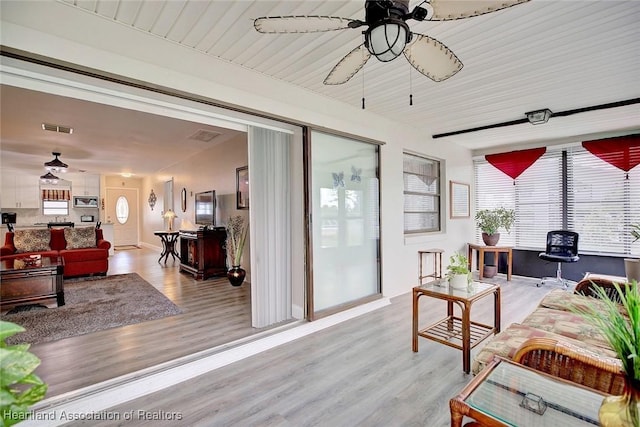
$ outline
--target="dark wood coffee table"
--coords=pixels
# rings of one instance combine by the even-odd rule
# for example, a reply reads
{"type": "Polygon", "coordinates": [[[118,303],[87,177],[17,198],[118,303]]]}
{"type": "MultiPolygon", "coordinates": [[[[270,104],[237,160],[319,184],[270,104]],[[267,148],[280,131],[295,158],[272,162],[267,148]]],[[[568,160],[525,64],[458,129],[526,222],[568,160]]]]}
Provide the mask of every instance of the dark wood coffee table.
{"type": "Polygon", "coordinates": [[[64,266],[62,257],[56,256],[43,256],[38,260],[26,256],[22,258],[5,259],[0,262],[0,309],[4,310],[23,304],[33,304],[37,303],[49,306],[61,306],[65,304],[64,298],[63,277],[64,266]]]}

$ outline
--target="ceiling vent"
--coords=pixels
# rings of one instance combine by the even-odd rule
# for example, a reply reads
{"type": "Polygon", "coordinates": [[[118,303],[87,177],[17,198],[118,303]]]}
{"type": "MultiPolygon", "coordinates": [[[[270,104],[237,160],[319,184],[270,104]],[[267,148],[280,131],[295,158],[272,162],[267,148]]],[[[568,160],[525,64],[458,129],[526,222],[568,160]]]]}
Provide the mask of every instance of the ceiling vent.
{"type": "Polygon", "coordinates": [[[220,133],[207,130],[199,130],[191,136],[190,135],[189,139],[194,140],[205,142],[209,142],[217,137],[222,134],[220,133]]]}
{"type": "Polygon", "coordinates": [[[47,131],[51,131],[60,133],[71,134],[73,133],[73,128],[65,126],[42,123],[42,129],[47,131]]]}

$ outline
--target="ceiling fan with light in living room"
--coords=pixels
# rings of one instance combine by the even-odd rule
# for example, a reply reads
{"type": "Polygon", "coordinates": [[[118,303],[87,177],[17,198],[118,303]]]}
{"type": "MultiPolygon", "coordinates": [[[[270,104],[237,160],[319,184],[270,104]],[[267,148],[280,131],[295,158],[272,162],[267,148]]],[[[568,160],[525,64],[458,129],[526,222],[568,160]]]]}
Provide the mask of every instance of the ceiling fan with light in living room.
{"type": "Polygon", "coordinates": [[[255,19],[254,26],[257,31],[263,33],[303,33],[320,32],[367,27],[363,32],[364,42],[350,52],[337,63],[324,80],[325,85],[338,85],[347,82],[362,68],[372,55],[382,62],[390,62],[402,53],[416,70],[436,82],[445,80],[456,74],[464,65],[443,43],[429,36],[412,32],[407,24],[407,20],[426,21],[439,21],[463,19],[493,12],[529,1],[530,0],[437,0],[423,1],[409,12],[409,0],[365,0],[365,21],[331,16],[284,16],[262,17],[255,19]]]}

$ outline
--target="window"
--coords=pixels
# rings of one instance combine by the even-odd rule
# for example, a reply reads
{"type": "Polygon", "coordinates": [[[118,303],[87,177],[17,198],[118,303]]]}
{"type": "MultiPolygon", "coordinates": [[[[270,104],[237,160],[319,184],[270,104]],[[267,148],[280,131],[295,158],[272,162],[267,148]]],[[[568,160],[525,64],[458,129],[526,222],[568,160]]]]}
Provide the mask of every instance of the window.
{"type": "Polygon", "coordinates": [[[440,162],[412,154],[404,153],[403,170],[404,192],[404,230],[405,234],[441,231],[440,200],[441,196],[440,162]]]}
{"type": "MultiPolygon", "coordinates": [[[[502,233],[499,244],[512,245],[521,249],[544,249],[547,232],[556,229],[570,229],[580,234],[579,252],[605,253],[623,255],[640,255],[640,242],[633,243],[630,234],[630,224],[640,223],[640,211],[631,203],[640,199],[640,168],[633,169],[627,174],[590,153],[579,145],[562,149],[550,149],[535,163],[514,181],[483,159],[474,160],[476,187],[476,210],[502,206],[516,210],[516,220],[510,234],[502,233]]],[[[477,241],[480,241],[480,231],[477,229],[477,241]]]]}
{"type": "Polygon", "coordinates": [[[116,211],[116,216],[117,220],[120,224],[124,224],[128,221],[129,215],[129,206],[128,201],[125,196],[120,196],[117,200],[115,209],[116,211]]]}
{"type": "Polygon", "coordinates": [[[69,201],[49,200],[43,200],[43,215],[48,215],[65,216],[69,215],[69,201]]]}

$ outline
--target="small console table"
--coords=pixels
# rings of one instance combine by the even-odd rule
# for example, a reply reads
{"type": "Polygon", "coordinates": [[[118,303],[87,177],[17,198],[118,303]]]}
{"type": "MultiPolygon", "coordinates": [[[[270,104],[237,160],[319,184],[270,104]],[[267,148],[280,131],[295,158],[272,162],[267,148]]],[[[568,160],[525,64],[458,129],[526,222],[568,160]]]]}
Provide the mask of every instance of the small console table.
{"type": "Polygon", "coordinates": [[[479,280],[483,280],[484,260],[485,252],[493,253],[497,267],[497,262],[499,253],[507,253],[507,281],[511,281],[512,271],[512,261],[513,255],[511,246],[492,246],[480,245],[469,243],[468,246],[468,254],[469,270],[472,271],[473,251],[477,251],[478,255],[479,280]]]}
{"type": "Polygon", "coordinates": [[[443,249],[439,249],[431,248],[433,249],[421,250],[418,251],[419,261],[419,284],[422,285],[425,278],[438,279],[442,278],[442,255],[444,251],[443,249]],[[433,255],[433,269],[432,273],[428,274],[424,274],[423,269],[423,258],[429,255],[433,255]]]}
{"type": "Polygon", "coordinates": [[[158,261],[160,263],[164,257],[164,263],[166,263],[170,254],[174,260],[176,259],[180,260],[179,255],[176,251],[175,245],[179,234],[179,232],[175,231],[155,231],[153,235],[159,236],[161,240],[163,248],[162,252],[158,261]]]}

